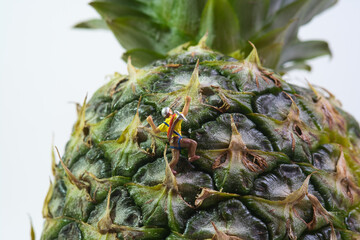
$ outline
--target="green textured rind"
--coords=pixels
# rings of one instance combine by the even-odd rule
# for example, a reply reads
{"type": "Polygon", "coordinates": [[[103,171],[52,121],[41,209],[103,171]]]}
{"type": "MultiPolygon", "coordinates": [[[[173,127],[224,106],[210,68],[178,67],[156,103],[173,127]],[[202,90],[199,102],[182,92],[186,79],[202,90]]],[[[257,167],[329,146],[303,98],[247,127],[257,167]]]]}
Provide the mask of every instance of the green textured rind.
{"type": "Polygon", "coordinates": [[[358,207],[360,202],[359,182],[360,178],[359,163],[360,129],[358,123],[348,114],[341,110],[334,99],[314,89],[308,89],[289,84],[271,71],[246,60],[240,61],[208,51],[195,51],[155,62],[143,69],[137,69],[129,76],[115,75],[106,85],[99,89],[79,111],[79,117],[70,140],[62,157],[64,164],[55,165],[55,179],[46,198],[43,211],[45,222],[42,239],[206,239],[221,234],[246,239],[286,239],[290,233],[300,239],[327,239],[332,232],[346,240],[360,233],[360,216],[358,207]],[[165,134],[153,134],[146,121],[146,117],[151,114],[156,124],[162,123],[161,108],[168,106],[180,111],[188,94],[192,98],[187,122],[183,122],[183,135],[198,141],[197,153],[202,158],[192,163],[187,162],[187,151],[183,150],[178,164],[175,169],[178,173],[172,181],[166,170],[165,159],[172,159],[170,149],[165,158],[166,138],[165,134]],[[309,197],[297,193],[310,174],[310,181],[305,186],[309,197]],[[198,76],[191,77],[195,68],[197,59],[200,59],[198,76]],[[299,200],[289,200],[289,196],[296,193],[299,200]],[[310,224],[315,215],[316,223],[310,224]],[[249,234],[249,227],[254,234],[249,234]]]}
{"type": "Polygon", "coordinates": [[[144,66],[157,59],[163,59],[169,51],[185,43],[195,44],[206,34],[208,35],[206,43],[210,48],[227,55],[232,55],[240,59],[249,54],[251,50],[250,41],[256,45],[262,58],[263,65],[282,73],[295,68],[310,70],[306,60],[316,57],[331,54],[328,44],[323,41],[300,41],[297,36],[299,28],[310,21],[311,19],[336,3],[336,0],[301,0],[279,1],[260,0],[256,1],[248,0],[136,0],[129,1],[118,0],[95,0],[89,4],[98,11],[103,20],[91,20],[76,24],[77,28],[104,28],[105,23],[114,34],[118,41],[127,51],[124,55],[125,61],[129,55],[136,66],[144,66]]]}

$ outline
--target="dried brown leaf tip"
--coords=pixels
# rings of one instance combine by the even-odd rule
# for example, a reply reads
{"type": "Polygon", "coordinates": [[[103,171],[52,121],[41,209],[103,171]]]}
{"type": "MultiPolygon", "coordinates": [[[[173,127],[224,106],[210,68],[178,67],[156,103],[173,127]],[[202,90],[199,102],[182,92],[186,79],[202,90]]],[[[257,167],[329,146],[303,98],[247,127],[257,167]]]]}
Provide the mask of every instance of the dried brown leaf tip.
{"type": "Polygon", "coordinates": [[[166,65],[165,66],[165,67],[172,68],[177,68],[181,66],[181,64],[168,64],[166,65]]]}
{"type": "Polygon", "coordinates": [[[274,83],[276,87],[281,87],[282,85],[281,81],[279,76],[278,76],[273,72],[263,68],[261,68],[260,71],[261,71],[261,75],[260,75],[265,82],[269,83],[269,80],[273,82],[274,83]]]}
{"type": "Polygon", "coordinates": [[[77,178],[69,169],[65,164],[62,159],[59,152],[57,147],[55,147],[56,150],[61,164],[65,172],[67,177],[71,184],[75,185],[79,190],[85,189],[86,191],[86,197],[88,201],[94,202],[89,193],[90,191],[90,184],[87,182],[77,178]]]}
{"type": "Polygon", "coordinates": [[[253,48],[249,55],[247,56],[246,61],[250,62],[257,65],[258,68],[261,68],[262,67],[261,64],[260,58],[259,58],[257,50],[255,46],[252,42],[249,41],[249,43],[252,47],[253,48]]]}
{"type": "Polygon", "coordinates": [[[33,226],[32,220],[30,217],[30,234],[31,240],[35,240],[35,232],[33,226]]]}
{"type": "Polygon", "coordinates": [[[315,131],[311,129],[300,119],[300,111],[297,105],[293,99],[288,93],[284,92],[286,96],[290,99],[292,103],[288,114],[286,119],[283,122],[283,127],[281,131],[280,130],[280,134],[291,141],[292,150],[294,151],[295,149],[296,142],[295,135],[299,138],[304,142],[310,146],[311,146],[313,140],[317,140],[318,138],[313,132],[315,131]]]}
{"type": "Polygon", "coordinates": [[[232,193],[220,192],[212,189],[206,188],[202,188],[202,190],[195,200],[195,207],[199,207],[202,206],[206,207],[211,205],[219,203],[220,201],[224,201],[224,200],[236,197],[239,197],[240,195],[232,193]]]}
{"type": "MultiPolygon", "coordinates": [[[[336,127],[340,132],[343,136],[346,132],[346,121],[336,109],[334,105],[323,95],[318,92],[315,88],[315,87],[308,83],[309,87],[313,92],[315,95],[315,99],[314,97],[313,101],[315,104],[315,106],[319,111],[323,113],[324,118],[323,120],[323,124],[327,124],[330,130],[335,130],[336,127]]],[[[330,97],[333,97],[333,95],[327,91],[330,97]]]]}
{"type": "Polygon", "coordinates": [[[217,93],[218,91],[218,96],[219,96],[222,102],[222,105],[219,107],[214,106],[212,105],[206,104],[206,103],[203,98],[204,94],[204,88],[201,89],[201,104],[205,106],[210,107],[222,113],[226,112],[230,107],[230,105],[229,101],[225,95],[220,87],[215,86],[211,86],[217,93]]]}
{"type": "MultiPolygon", "coordinates": [[[[89,183],[93,186],[95,185],[95,188],[92,194],[91,195],[89,191],[89,194],[94,201],[95,201],[97,193],[100,188],[100,186],[104,186],[106,189],[110,189],[111,188],[111,184],[108,179],[99,179],[93,174],[91,172],[85,171],[83,175],[82,173],[81,179],[89,183]]],[[[90,188],[89,189],[90,191],[90,188]]]]}
{"type": "Polygon", "coordinates": [[[179,192],[178,187],[175,175],[174,175],[173,171],[170,167],[166,154],[167,150],[167,146],[166,146],[164,151],[165,169],[165,179],[164,177],[163,185],[166,186],[167,189],[172,189],[176,191],[177,194],[179,192]]]}
{"type": "Polygon", "coordinates": [[[61,157],[57,147],[55,147],[56,150],[62,166],[65,171],[66,174],[70,182],[74,185],[80,190],[86,188],[84,189],[88,188],[88,184],[78,179],[68,168],[64,163],[61,157]]]}
{"type": "MultiPolygon", "coordinates": [[[[97,224],[97,227],[100,233],[103,234],[119,232],[124,233],[122,234],[126,235],[132,234],[129,232],[130,227],[114,224],[111,215],[112,208],[111,205],[111,197],[112,189],[110,186],[107,197],[106,208],[105,212],[102,218],[101,218],[97,224]]],[[[131,238],[125,238],[128,239],[133,239],[131,238]]]]}
{"type": "Polygon", "coordinates": [[[110,214],[111,210],[110,207],[111,189],[111,185],[110,188],[108,192],[107,198],[107,202],[106,209],[104,215],[99,221],[97,225],[100,233],[103,234],[108,233],[112,228],[113,223],[110,214]]]}
{"type": "Polygon", "coordinates": [[[48,205],[52,197],[54,189],[54,185],[51,181],[50,179],[50,184],[48,192],[45,198],[43,206],[42,213],[43,218],[50,218],[52,217],[49,207],[49,205],[48,205]]]}
{"type": "Polygon", "coordinates": [[[231,70],[231,73],[234,74],[239,72],[243,70],[244,68],[244,64],[242,63],[235,62],[233,63],[228,63],[221,68],[223,70],[231,70]]]}
{"type": "Polygon", "coordinates": [[[257,154],[255,150],[248,149],[243,141],[241,134],[238,131],[236,125],[232,116],[231,117],[231,125],[232,133],[230,141],[229,147],[222,152],[215,160],[212,168],[215,169],[227,164],[231,161],[231,162],[240,163],[250,170],[254,172],[263,170],[267,167],[267,163],[265,158],[257,154]],[[225,160],[223,163],[222,160],[225,156],[225,160]]]}
{"type": "Polygon", "coordinates": [[[213,237],[212,236],[212,240],[243,240],[243,239],[236,236],[232,236],[228,235],[222,231],[219,230],[216,226],[214,222],[211,222],[215,231],[215,233],[213,237]]]}
{"type": "Polygon", "coordinates": [[[214,195],[217,191],[215,190],[210,189],[206,188],[203,188],[201,192],[197,197],[195,201],[195,206],[198,207],[201,205],[204,200],[214,195]]]}
{"type": "MultiPolygon", "coordinates": [[[[257,50],[254,45],[250,42],[251,46],[252,45],[253,49],[247,57],[245,61],[244,60],[244,69],[248,71],[249,74],[251,74],[253,80],[255,80],[256,85],[259,90],[261,86],[261,85],[265,84],[270,85],[268,84],[272,83],[277,87],[281,87],[281,81],[279,76],[278,76],[273,72],[263,67],[261,64],[260,58],[259,58],[257,50]],[[264,82],[259,82],[262,80],[264,82]]],[[[237,71],[236,69],[232,72],[234,73],[237,71]]],[[[243,67],[241,67],[241,71],[242,69],[243,67]]]]}
{"type": "Polygon", "coordinates": [[[331,235],[335,234],[334,229],[332,222],[333,217],[321,204],[317,197],[313,195],[308,192],[309,182],[312,175],[317,172],[314,172],[307,176],[307,177],[300,188],[290,194],[283,200],[278,202],[284,204],[285,204],[285,208],[289,215],[286,225],[288,236],[291,239],[297,239],[297,238],[292,225],[293,222],[292,217],[293,215],[301,220],[307,227],[310,231],[316,227],[319,218],[323,218],[331,227],[333,234],[331,235]],[[295,208],[299,204],[303,201],[307,199],[304,198],[307,197],[311,204],[313,209],[313,214],[311,222],[307,222],[303,219],[301,217],[295,208]]]}
{"type": "Polygon", "coordinates": [[[119,92],[124,88],[123,83],[127,82],[129,79],[124,75],[120,75],[119,73],[115,73],[113,77],[117,79],[117,81],[109,90],[109,96],[112,97],[113,97],[113,95],[119,92]]]}
{"type": "Polygon", "coordinates": [[[52,158],[51,168],[53,176],[56,176],[56,170],[57,172],[56,165],[55,155],[54,146],[54,140],[52,140],[51,153],[51,160],[52,158]]]}
{"type": "Polygon", "coordinates": [[[127,69],[129,74],[129,78],[131,86],[131,88],[134,94],[136,91],[136,85],[135,85],[137,77],[139,70],[135,68],[132,64],[130,55],[128,58],[127,64],[128,62],[127,67],[127,69]]]}
{"type": "Polygon", "coordinates": [[[84,128],[86,124],[85,118],[85,114],[87,105],[86,104],[87,100],[87,96],[86,94],[84,101],[83,100],[83,104],[81,107],[78,103],[76,106],[78,118],[74,126],[74,132],[72,133],[72,137],[73,136],[79,137],[83,131],[84,128]]]}
{"type": "Polygon", "coordinates": [[[360,188],[355,184],[355,180],[352,174],[349,172],[344,153],[342,150],[336,167],[336,185],[337,189],[341,190],[341,191],[344,195],[345,196],[350,199],[351,202],[358,201],[358,200],[360,196],[360,188]]]}

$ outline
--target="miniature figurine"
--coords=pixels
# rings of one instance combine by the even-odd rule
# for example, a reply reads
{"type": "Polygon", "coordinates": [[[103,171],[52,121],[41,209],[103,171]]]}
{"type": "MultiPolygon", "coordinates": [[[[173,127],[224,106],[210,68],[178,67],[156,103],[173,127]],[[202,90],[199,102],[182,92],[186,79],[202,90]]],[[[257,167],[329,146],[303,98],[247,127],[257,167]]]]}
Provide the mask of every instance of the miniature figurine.
{"type": "Polygon", "coordinates": [[[169,107],[163,108],[161,112],[162,116],[165,117],[165,121],[157,127],[156,127],[151,116],[147,116],[147,120],[150,125],[152,129],[155,133],[163,132],[167,132],[168,141],[169,141],[172,152],[172,159],[169,165],[173,173],[175,174],[177,173],[174,169],[178,162],[180,156],[180,152],[181,148],[188,148],[188,161],[192,162],[200,158],[196,153],[197,142],[191,139],[187,138],[183,138],[181,134],[181,125],[183,120],[187,121],[186,116],[187,116],[191,100],[190,96],[185,97],[185,104],[183,108],[182,112],[175,111],[174,113],[169,107]]]}

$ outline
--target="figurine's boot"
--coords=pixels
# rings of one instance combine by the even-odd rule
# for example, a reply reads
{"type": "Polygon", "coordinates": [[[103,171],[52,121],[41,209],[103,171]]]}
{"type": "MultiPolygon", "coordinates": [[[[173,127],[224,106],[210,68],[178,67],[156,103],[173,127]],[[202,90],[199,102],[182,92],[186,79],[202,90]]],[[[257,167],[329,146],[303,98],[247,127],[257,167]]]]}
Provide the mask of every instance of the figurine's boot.
{"type": "Polygon", "coordinates": [[[188,148],[188,161],[191,162],[198,160],[201,157],[197,155],[196,154],[197,142],[191,139],[187,138],[182,138],[180,141],[180,146],[183,147],[188,148]]]}

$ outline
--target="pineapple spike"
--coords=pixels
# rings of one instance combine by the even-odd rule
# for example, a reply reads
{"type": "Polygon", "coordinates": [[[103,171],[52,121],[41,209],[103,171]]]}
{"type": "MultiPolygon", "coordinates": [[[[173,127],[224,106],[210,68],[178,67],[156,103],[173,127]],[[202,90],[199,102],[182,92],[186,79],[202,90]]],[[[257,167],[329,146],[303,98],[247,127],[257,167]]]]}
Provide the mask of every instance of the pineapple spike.
{"type": "Polygon", "coordinates": [[[238,130],[234,121],[233,116],[230,116],[231,122],[231,127],[232,133],[230,141],[230,147],[229,145],[230,150],[233,146],[238,146],[245,151],[246,147],[245,143],[244,143],[241,135],[238,130]]]}
{"type": "Polygon", "coordinates": [[[284,203],[288,206],[290,207],[295,205],[301,201],[308,193],[308,189],[311,176],[316,173],[318,173],[315,171],[313,172],[307,176],[300,188],[288,195],[284,200],[278,202],[284,203]]]}
{"type": "Polygon", "coordinates": [[[206,43],[206,42],[208,38],[209,33],[207,31],[202,38],[201,36],[201,38],[198,43],[197,46],[198,46],[202,49],[209,49],[209,48],[206,43]]]}
{"type": "MultiPolygon", "coordinates": [[[[296,217],[300,219],[306,225],[309,230],[313,230],[316,225],[317,221],[317,215],[322,216],[329,225],[330,223],[331,231],[331,235],[330,240],[336,240],[335,233],[332,221],[333,217],[321,204],[317,197],[312,194],[308,192],[310,179],[312,175],[317,173],[317,170],[308,175],[300,188],[287,196],[284,200],[278,202],[281,203],[285,203],[287,208],[290,212],[293,211],[296,217]],[[313,219],[308,223],[300,217],[295,209],[295,205],[299,204],[300,202],[306,196],[307,196],[313,208],[313,219]]],[[[287,226],[289,236],[292,240],[298,238],[294,235],[290,219],[289,218],[287,226]]]]}
{"type": "Polygon", "coordinates": [[[79,115],[81,110],[81,106],[78,102],[74,102],[72,101],[68,103],[75,104],[76,111],[77,115],[79,115]]]}
{"type": "Polygon", "coordinates": [[[260,68],[262,67],[260,59],[258,55],[257,49],[256,49],[255,45],[251,42],[249,40],[249,42],[253,49],[252,50],[246,59],[248,61],[255,64],[260,68]]]}
{"type": "Polygon", "coordinates": [[[33,226],[32,219],[29,215],[30,227],[30,232],[31,240],[35,240],[36,239],[35,236],[35,232],[33,226]]]}
{"type": "Polygon", "coordinates": [[[214,222],[211,222],[212,225],[215,231],[215,233],[212,239],[213,240],[242,240],[244,239],[234,236],[230,236],[225,233],[224,232],[219,230],[216,226],[214,222]]]}
{"type": "Polygon", "coordinates": [[[142,97],[143,96],[140,96],[138,102],[137,106],[136,115],[139,116],[139,109],[142,97]]]}
{"type": "Polygon", "coordinates": [[[111,229],[113,224],[111,219],[110,212],[111,211],[110,206],[110,201],[112,188],[111,185],[110,186],[107,197],[106,208],[104,216],[100,219],[97,225],[98,228],[100,233],[103,234],[104,234],[108,233],[111,229]]]}
{"type": "Polygon", "coordinates": [[[85,117],[86,107],[87,97],[87,93],[84,99],[83,104],[79,109],[78,104],[76,110],[77,108],[78,119],[75,124],[73,134],[72,132],[72,136],[76,136],[79,137],[83,130],[86,124],[85,117]]]}
{"type": "Polygon", "coordinates": [[[137,69],[132,65],[131,56],[129,56],[128,59],[127,64],[127,68],[129,76],[129,81],[131,85],[132,91],[134,94],[136,91],[136,87],[134,83],[136,83],[137,73],[138,75],[139,70],[137,69]]]}
{"type": "Polygon", "coordinates": [[[132,79],[136,77],[137,70],[136,69],[132,64],[131,57],[132,56],[129,56],[127,62],[127,71],[128,69],[129,78],[132,79]]]}
{"type": "Polygon", "coordinates": [[[176,190],[178,193],[178,187],[175,175],[173,173],[168,162],[167,155],[166,157],[167,150],[167,146],[166,144],[164,152],[165,170],[165,177],[163,183],[167,188],[176,190]]]}
{"type": "MultiPolygon", "coordinates": [[[[233,156],[240,155],[237,157],[239,157],[243,165],[251,171],[254,172],[262,170],[267,167],[267,163],[265,159],[262,157],[253,152],[253,150],[247,148],[247,147],[243,140],[241,135],[237,129],[236,125],[232,116],[230,116],[232,133],[229,146],[227,150],[224,154],[228,154],[231,152],[233,156]],[[255,158],[252,162],[248,159],[248,155],[250,155],[255,158]]],[[[222,156],[221,154],[215,161],[212,168],[216,168],[220,166],[220,160],[222,156]]]]}
{"type": "Polygon", "coordinates": [[[48,205],[52,197],[53,192],[54,190],[54,186],[50,178],[49,180],[50,184],[49,189],[44,201],[43,205],[42,214],[43,218],[50,218],[51,216],[49,209],[49,206],[48,205]]]}
{"type": "Polygon", "coordinates": [[[193,99],[198,96],[198,88],[200,84],[199,79],[199,58],[196,63],[195,67],[192,74],[188,85],[187,96],[191,96],[193,99]]]}
{"type": "Polygon", "coordinates": [[[198,194],[197,195],[194,204],[195,202],[195,207],[198,208],[203,204],[203,202],[207,200],[207,199],[211,199],[213,197],[219,197],[219,199],[223,199],[222,200],[230,198],[236,198],[240,197],[240,195],[232,193],[223,192],[221,191],[217,191],[212,189],[206,188],[202,188],[200,193],[198,194]]]}
{"type": "Polygon", "coordinates": [[[314,86],[306,79],[307,84],[308,86],[311,90],[315,94],[317,99],[319,99],[321,96],[320,95],[314,86]]]}
{"type": "Polygon", "coordinates": [[[291,115],[292,112],[290,110],[289,115],[288,117],[291,118],[293,118],[300,121],[302,120],[299,120],[300,112],[300,111],[297,105],[293,99],[289,94],[284,91],[282,92],[291,100],[292,104],[291,103],[291,108],[294,109],[296,114],[295,115],[294,117],[292,113],[291,115]]]}
{"type": "Polygon", "coordinates": [[[51,152],[51,157],[52,161],[51,166],[53,176],[56,176],[56,162],[55,158],[54,145],[54,133],[52,136],[51,152]]]}
{"type": "Polygon", "coordinates": [[[61,164],[64,169],[67,176],[71,183],[75,185],[79,190],[88,188],[88,185],[76,178],[75,174],[74,176],[73,174],[63,162],[57,147],[55,145],[55,148],[56,150],[61,164]]]}
{"type": "Polygon", "coordinates": [[[353,176],[349,173],[348,168],[344,154],[343,150],[341,150],[341,153],[336,166],[336,187],[342,191],[350,200],[352,203],[354,200],[354,195],[356,195],[360,196],[360,188],[354,182],[353,176]]]}

